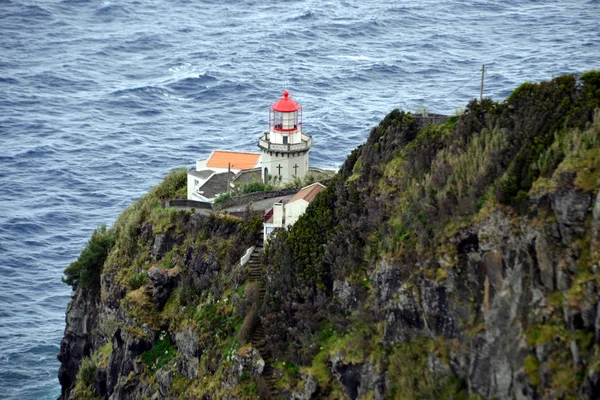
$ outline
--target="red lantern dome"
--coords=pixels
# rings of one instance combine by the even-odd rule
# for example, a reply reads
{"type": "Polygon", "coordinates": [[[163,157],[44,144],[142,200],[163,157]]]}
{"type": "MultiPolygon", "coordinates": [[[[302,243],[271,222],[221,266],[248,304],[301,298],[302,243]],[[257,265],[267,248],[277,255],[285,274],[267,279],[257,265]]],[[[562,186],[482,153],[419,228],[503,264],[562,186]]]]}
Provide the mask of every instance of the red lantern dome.
{"type": "Polygon", "coordinates": [[[270,107],[274,111],[281,112],[285,113],[298,111],[301,107],[301,106],[289,97],[289,93],[286,89],[283,93],[283,98],[280,99],[270,107]]]}

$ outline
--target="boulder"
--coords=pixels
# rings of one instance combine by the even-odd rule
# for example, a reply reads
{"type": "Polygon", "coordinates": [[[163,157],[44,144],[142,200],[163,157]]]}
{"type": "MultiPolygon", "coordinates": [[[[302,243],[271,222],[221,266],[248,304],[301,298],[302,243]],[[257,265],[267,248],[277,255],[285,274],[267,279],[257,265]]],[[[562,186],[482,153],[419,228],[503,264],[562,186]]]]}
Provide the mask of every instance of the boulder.
{"type": "Polygon", "coordinates": [[[152,298],[159,309],[163,308],[170,295],[172,290],[176,287],[180,277],[180,273],[179,268],[175,267],[175,268],[166,269],[156,266],[151,268],[148,274],[150,281],[150,286],[152,293],[152,298]]]}

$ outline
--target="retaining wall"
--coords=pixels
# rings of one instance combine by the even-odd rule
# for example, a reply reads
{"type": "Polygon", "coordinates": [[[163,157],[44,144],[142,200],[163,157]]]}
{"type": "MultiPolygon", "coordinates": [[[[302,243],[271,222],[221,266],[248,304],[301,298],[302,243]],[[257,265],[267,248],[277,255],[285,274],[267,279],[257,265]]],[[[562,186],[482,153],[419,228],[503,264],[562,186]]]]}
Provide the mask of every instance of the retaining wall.
{"type": "Polygon", "coordinates": [[[182,199],[176,199],[172,200],[168,200],[163,203],[163,207],[187,208],[193,208],[205,210],[212,210],[212,205],[211,203],[192,200],[182,199]]]}
{"type": "Polygon", "coordinates": [[[220,203],[214,208],[221,209],[266,199],[270,198],[277,197],[285,196],[297,193],[301,188],[286,188],[277,190],[251,193],[245,195],[239,196],[234,197],[227,199],[220,203]]]}

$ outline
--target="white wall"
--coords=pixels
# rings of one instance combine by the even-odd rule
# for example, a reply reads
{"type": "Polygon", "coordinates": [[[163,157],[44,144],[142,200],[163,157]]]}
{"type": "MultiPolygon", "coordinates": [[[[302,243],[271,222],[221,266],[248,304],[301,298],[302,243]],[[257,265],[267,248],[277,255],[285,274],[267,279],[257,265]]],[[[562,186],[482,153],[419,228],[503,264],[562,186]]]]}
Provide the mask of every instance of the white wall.
{"type": "Polygon", "coordinates": [[[190,200],[194,200],[193,196],[192,194],[199,185],[195,185],[195,181],[197,180],[199,181],[200,179],[188,173],[187,176],[187,199],[190,200]]]}
{"type": "Polygon", "coordinates": [[[273,205],[273,211],[272,224],[276,225],[280,227],[283,227],[284,212],[284,208],[282,203],[277,203],[273,205]]]}
{"type": "Polygon", "coordinates": [[[265,152],[262,159],[262,167],[264,173],[264,168],[268,168],[269,174],[273,176],[278,176],[279,174],[277,166],[281,165],[281,169],[282,183],[286,183],[294,181],[295,177],[301,179],[305,177],[308,172],[309,160],[309,152],[302,154],[290,155],[283,153],[273,153],[270,155],[265,152]],[[295,170],[293,165],[298,165],[298,168],[295,170]],[[293,173],[297,170],[297,174],[293,173]]]}
{"type": "Polygon", "coordinates": [[[286,226],[294,225],[298,219],[306,210],[309,204],[306,200],[300,199],[290,203],[286,204],[285,211],[285,222],[286,226]]]}
{"type": "Polygon", "coordinates": [[[284,133],[277,131],[273,130],[269,132],[269,139],[271,143],[276,144],[283,144],[283,137],[286,136],[288,137],[288,144],[296,144],[301,143],[302,139],[302,134],[300,130],[289,132],[284,133]]]}

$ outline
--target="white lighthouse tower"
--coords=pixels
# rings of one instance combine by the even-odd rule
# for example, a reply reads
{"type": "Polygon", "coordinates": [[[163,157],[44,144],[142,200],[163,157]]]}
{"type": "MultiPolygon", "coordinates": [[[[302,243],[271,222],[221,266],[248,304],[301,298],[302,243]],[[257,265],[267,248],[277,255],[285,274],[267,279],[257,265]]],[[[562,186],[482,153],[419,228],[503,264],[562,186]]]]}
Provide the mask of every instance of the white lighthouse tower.
{"type": "Polygon", "coordinates": [[[259,140],[258,145],[262,152],[262,175],[265,183],[284,183],[292,182],[297,178],[302,179],[309,170],[309,151],[312,145],[312,137],[302,132],[302,106],[297,103],[289,97],[289,91],[283,91],[283,97],[270,107],[269,130],[259,140]]]}

